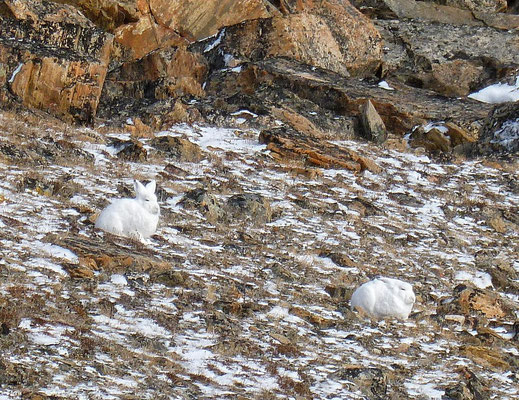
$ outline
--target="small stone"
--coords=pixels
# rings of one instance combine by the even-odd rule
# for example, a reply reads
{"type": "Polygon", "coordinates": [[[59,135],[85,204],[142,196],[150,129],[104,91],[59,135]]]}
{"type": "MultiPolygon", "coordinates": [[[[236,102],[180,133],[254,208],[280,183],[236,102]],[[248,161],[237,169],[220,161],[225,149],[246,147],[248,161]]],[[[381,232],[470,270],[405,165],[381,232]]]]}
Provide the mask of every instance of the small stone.
{"type": "Polygon", "coordinates": [[[363,136],[369,140],[378,143],[382,143],[387,139],[387,134],[385,124],[373,105],[371,100],[367,100],[361,107],[360,114],[360,118],[363,132],[363,136]]]}
{"type": "Polygon", "coordinates": [[[507,231],[507,227],[505,222],[501,216],[493,216],[488,222],[488,223],[496,232],[500,233],[504,233],[507,231]]]}
{"type": "Polygon", "coordinates": [[[461,325],[463,325],[465,321],[466,317],[462,315],[458,315],[448,314],[450,315],[445,315],[444,319],[447,321],[451,321],[459,323],[461,325]]]}
{"type": "Polygon", "coordinates": [[[299,307],[291,307],[289,311],[290,313],[299,317],[321,328],[325,328],[331,326],[333,323],[333,321],[299,307]]]}
{"type": "Polygon", "coordinates": [[[287,345],[291,343],[291,340],[285,336],[278,334],[274,332],[271,332],[270,335],[272,338],[276,340],[282,344],[287,345]]]}
{"type": "Polygon", "coordinates": [[[186,285],[189,280],[189,276],[186,272],[182,271],[167,271],[153,276],[153,281],[164,284],[165,286],[172,287],[187,287],[186,285]]]}
{"type": "Polygon", "coordinates": [[[225,210],[220,204],[219,200],[213,195],[208,193],[206,189],[202,188],[197,188],[186,193],[179,203],[181,205],[186,208],[199,209],[209,222],[214,223],[224,220],[225,210]]]}

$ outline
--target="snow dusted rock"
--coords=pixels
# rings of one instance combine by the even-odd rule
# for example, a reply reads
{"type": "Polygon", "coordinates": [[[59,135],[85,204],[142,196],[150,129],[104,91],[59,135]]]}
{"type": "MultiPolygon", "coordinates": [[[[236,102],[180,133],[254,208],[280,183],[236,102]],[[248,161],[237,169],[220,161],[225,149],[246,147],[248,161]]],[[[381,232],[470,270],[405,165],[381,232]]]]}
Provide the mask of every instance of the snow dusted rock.
{"type": "Polygon", "coordinates": [[[504,154],[511,154],[519,152],[519,102],[508,103],[498,106],[496,106],[485,122],[479,140],[473,148],[473,152],[477,155],[504,154]]]}
{"type": "Polygon", "coordinates": [[[136,198],[132,199],[119,199],[115,201],[103,210],[96,221],[95,227],[116,235],[140,239],[144,239],[149,237],[155,233],[159,219],[160,211],[155,194],[156,182],[152,181],[145,186],[136,180],[134,183],[136,194],[136,198]]]}
{"type": "Polygon", "coordinates": [[[206,218],[209,222],[214,223],[221,220],[224,215],[224,211],[217,197],[209,193],[205,188],[197,188],[187,192],[178,204],[188,209],[198,209],[206,218]]]}
{"type": "Polygon", "coordinates": [[[251,218],[254,220],[269,222],[272,217],[272,213],[269,201],[261,195],[250,193],[246,193],[244,194],[238,194],[230,197],[227,202],[227,206],[230,212],[234,217],[251,218]]]}
{"type": "Polygon", "coordinates": [[[176,160],[191,162],[198,162],[203,158],[203,154],[199,146],[186,139],[180,137],[164,136],[155,138],[151,141],[151,145],[157,149],[166,153],[170,157],[176,160]]]}
{"type": "Polygon", "coordinates": [[[353,382],[361,391],[365,395],[367,399],[378,399],[385,398],[387,394],[387,387],[388,377],[386,372],[380,368],[366,367],[353,365],[351,366],[346,366],[335,373],[342,379],[353,382]]]}
{"type": "Polygon", "coordinates": [[[352,309],[360,310],[376,318],[393,317],[401,319],[407,319],[411,311],[415,301],[415,295],[412,287],[409,283],[396,279],[382,277],[384,278],[378,278],[363,284],[353,294],[350,301],[352,309]]]}
{"type": "Polygon", "coordinates": [[[462,152],[476,140],[468,131],[451,122],[446,123],[430,123],[425,126],[420,126],[413,130],[409,137],[409,144],[413,147],[422,147],[432,152],[449,152],[455,149],[462,152]]]}

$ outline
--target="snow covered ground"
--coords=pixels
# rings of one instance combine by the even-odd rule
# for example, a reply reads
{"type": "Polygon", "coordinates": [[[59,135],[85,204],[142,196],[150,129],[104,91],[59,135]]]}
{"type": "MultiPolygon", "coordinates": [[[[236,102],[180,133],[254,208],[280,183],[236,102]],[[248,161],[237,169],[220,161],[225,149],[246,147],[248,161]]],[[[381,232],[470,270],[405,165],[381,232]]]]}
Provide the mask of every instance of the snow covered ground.
{"type": "MultiPolygon", "coordinates": [[[[121,160],[102,134],[89,129],[63,129],[59,126],[34,126],[0,113],[0,269],[0,321],[6,327],[0,337],[0,399],[18,399],[24,393],[36,393],[55,398],[99,399],[142,398],[290,398],[365,399],[382,395],[388,398],[441,399],[447,389],[460,382],[463,368],[469,368],[488,388],[491,399],[513,399],[519,397],[517,366],[518,344],[512,325],[519,317],[519,295],[512,283],[495,287],[491,276],[497,265],[519,274],[519,247],[517,218],[519,195],[517,164],[496,164],[484,160],[437,162],[419,150],[403,152],[350,140],[338,143],[374,160],[382,169],[382,173],[320,170],[310,178],[290,171],[280,167],[251,130],[180,125],[160,134],[183,137],[199,145],[206,155],[201,162],[193,163],[169,159],[150,146],[149,139],[140,139],[149,153],[146,164],[121,160]],[[121,183],[130,188],[132,179],[157,179],[162,216],[157,234],[148,246],[106,237],[94,230],[90,217],[118,195],[121,183]],[[368,321],[349,310],[348,295],[362,283],[381,274],[411,282],[418,297],[409,320],[368,321]],[[184,278],[171,283],[152,270],[139,268],[132,263],[96,269],[91,277],[73,278],[67,271],[81,262],[80,255],[53,242],[49,234],[65,234],[95,243],[105,240],[123,251],[127,248],[162,261],[165,271],[180,273],[184,278]],[[268,223],[235,218],[225,223],[209,223],[199,209],[187,209],[178,204],[184,193],[201,186],[223,203],[233,194],[256,193],[269,200],[274,218],[268,223]],[[470,311],[446,318],[438,308],[455,300],[454,288],[463,282],[495,296],[505,313],[498,316],[476,316],[470,311]],[[349,371],[351,366],[382,373],[388,386],[377,390],[372,380],[362,381],[349,371]],[[42,149],[51,147],[63,151],[62,157],[50,157],[42,149]],[[344,296],[331,295],[331,289],[344,289],[344,296]],[[72,144],[78,148],[68,156],[64,149],[72,144]],[[483,326],[496,333],[491,342],[483,326]],[[16,151],[26,152],[27,157],[16,157],[16,151]]],[[[129,135],[117,133],[119,139],[129,139],[129,135]]]]}

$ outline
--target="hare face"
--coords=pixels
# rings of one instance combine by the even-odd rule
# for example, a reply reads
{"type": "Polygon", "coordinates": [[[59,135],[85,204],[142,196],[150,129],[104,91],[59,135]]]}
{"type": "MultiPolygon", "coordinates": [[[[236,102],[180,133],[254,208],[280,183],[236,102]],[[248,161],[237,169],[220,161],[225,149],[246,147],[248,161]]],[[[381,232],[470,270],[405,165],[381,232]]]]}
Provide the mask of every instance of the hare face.
{"type": "Polygon", "coordinates": [[[160,210],[159,206],[157,202],[157,198],[155,194],[151,193],[147,193],[143,198],[139,199],[139,202],[144,209],[150,213],[154,215],[159,214],[160,210]]]}
{"type": "Polygon", "coordinates": [[[409,283],[405,282],[399,282],[397,286],[395,291],[395,295],[403,300],[405,304],[412,304],[415,302],[416,298],[411,285],[409,283]]]}
{"type": "Polygon", "coordinates": [[[160,210],[155,193],[156,185],[155,181],[149,182],[146,186],[142,185],[139,181],[135,181],[134,185],[136,193],[136,198],[140,205],[148,212],[153,215],[158,215],[160,212],[160,210]]]}

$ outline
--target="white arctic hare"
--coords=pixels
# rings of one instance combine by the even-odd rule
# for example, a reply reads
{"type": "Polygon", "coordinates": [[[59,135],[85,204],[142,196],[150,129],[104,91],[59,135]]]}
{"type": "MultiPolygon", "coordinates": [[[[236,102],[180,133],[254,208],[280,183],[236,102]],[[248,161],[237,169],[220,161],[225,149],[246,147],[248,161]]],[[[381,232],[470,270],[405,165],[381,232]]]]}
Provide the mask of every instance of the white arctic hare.
{"type": "Polygon", "coordinates": [[[156,183],[154,180],[150,182],[145,186],[140,182],[136,180],[134,182],[136,197],[132,199],[128,198],[115,200],[101,212],[96,221],[95,227],[116,235],[128,237],[142,240],[149,237],[155,233],[158,223],[160,212],[155,193],[156,183]]]}
{"type": "Polygon", "coordinates": [[[415,301],[415,295],[413,291],[412,285],[406,282],[396,279],[381,277],[365,283],[355,290],[351,298],[350,303],[352,309],[359,309],[368,314],[376,318],[393,317],[401,319],[407,319],[411,311],[415,301]]]}

